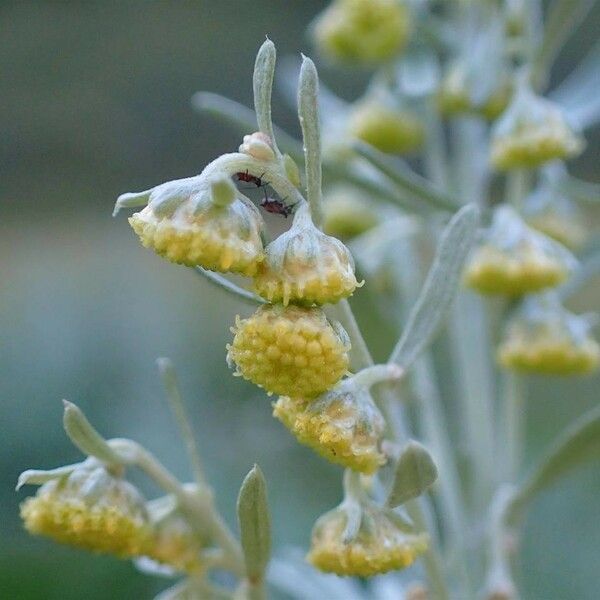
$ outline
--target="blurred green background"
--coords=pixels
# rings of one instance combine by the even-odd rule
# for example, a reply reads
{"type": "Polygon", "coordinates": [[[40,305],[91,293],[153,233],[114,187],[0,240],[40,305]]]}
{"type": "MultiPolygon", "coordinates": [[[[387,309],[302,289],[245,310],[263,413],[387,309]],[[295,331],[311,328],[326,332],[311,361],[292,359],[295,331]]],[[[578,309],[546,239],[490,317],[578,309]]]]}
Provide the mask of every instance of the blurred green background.
{"type": "MultiPolygon", "coordinates": [[[[139,246],[124,218],[110,218],[116,195],[196,173],[213,157],[238,146],[238,135],[212,120],[193,113],[188,100],[197,89],[215,91],[250,105],[252,67],[256,50],[267,33],[276,42],[280,56],[312,50],[305,36],[306,25],[325,3],[317,1],[168,2],[4,2],[0,4],[0,145],[2,172],[0,179],[0,440],[0,598],[59,600],[151,598],[166,582],[137,573],[130,564],[77,552],[22,533],[17,505],[33,489],[13,492],[18,473],[29,467],[49,468],[81,458],[62,433],[60,398],[77,402],[104,435],[133,437],[149,447],[183,479],[188,466],[153,363],[157,356],[169,356],[175,361],[211,479],[224,513],[232,523],[238,485],[254,461],[259,462],[268,478],[276,545],[307,544],[313,520],[339,500],[340,472],[298,445],[270,415],[269,400],[255,387],[231,376],[224,362],[224,348],[235,313],[248,314],[248,309],[211,288],[188,269],[171,265],[139,246]]],[[[578,472],[537,502],[526,524],[520,570],[527,600],[595,600],[600,584],[598,572],[600,478],[592,466],[578,472]]],[[[532,381],[530,461],[565,423],[597,401],[598,378],[575,381],[532,381]]],[[[582,55],[598,31],[600,11],[596,10],[558,64],[558,78],[582,55]]],[[[574,168],[579,175],[595,178],[600,136],[597,129],[589,134],[589,152],[574,168]]],[[[351,95],[360,92],[355,76],[323,70],[327,82],[351,95]]],[[[597,281],[575,300],[576,309],[597,308],[600,291],[597,281]]],[[[295,117],[282,100],[273,107],[276,121],[297,133],[295,117]]]]}

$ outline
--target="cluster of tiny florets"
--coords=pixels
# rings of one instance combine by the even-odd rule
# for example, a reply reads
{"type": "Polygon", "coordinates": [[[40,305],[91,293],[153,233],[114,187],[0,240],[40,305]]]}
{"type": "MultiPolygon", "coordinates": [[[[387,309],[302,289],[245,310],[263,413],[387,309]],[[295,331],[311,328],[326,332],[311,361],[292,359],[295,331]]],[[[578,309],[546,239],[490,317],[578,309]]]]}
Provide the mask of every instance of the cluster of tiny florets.
{"type": "Polygon", "coordinates": [[[370,577],[393,570],[403,569],[411,565],[417,557],[427,550],[428,540],[426,535],[403,530],[397,522],[397,517],[390,511],[374,506],[362,506],[361,524],[358,531],[351,540],[343,539],[349,517],[342,505],[319,518],[313,530],[310,552],[307,559],[320,570],[344,576],[370,577]]]}
{"type": "Polygon", "coordinates": [[[21,516],[28,531],[33,534],[47,536],[59,542],[102,553],[108,553],[121,557],[132,557],[146,554],[151,547],[152,531],[143,500],[135,488],[125,481],[106,477],[106,482],[97,483],[99,489],[92,494],[85,488],[93,489],[83,484],[103,468],[99,466],[95,473],[83,473],[79,470],[67,477],[50,481],[41,486],[36,495],[25,500],[21,506],[21,516]]]}
{"type": "Polygon", "coordinates": [[[387,461],[378,448],[384,427],[384,421],[373,403],[366,407],[356,400],[353,394],[343,392],[338,394],[328,394],[314,401],[281,397],[274,405],[274,414],[295,436],[300,442],[307,445],[332,462],[366,474],[372,474],[387,461]]]}
{"type": "Polygon", "coordinates": [[[173,262],[190,266],[201,266],[209,270],[238,273],[249,276],[254,276],[263,257],[263,248],[261,236],[261,220],[254,206],[237,199],[230,207],[206,207],[203,211],[195,212],[188,206],[182,206],[175,214],[168,217],[157,216],[150,206],[130,217],[129,222],[144,246],[154,249],[158,254],[173,262]]]}
{"type": "Polygon", "coordinates": [[[249,318],[236,320],[236,325],[232,330],[234,334],[233,342],[228,346],[228,361],[236,365],[238,374],[260,386],[270,393],[312,398],[329,389],[346,373],[349,365],[348,340],[328,322],[323,312],[317,308],[305,308],[297,306],[266,305],[249,318]]]}

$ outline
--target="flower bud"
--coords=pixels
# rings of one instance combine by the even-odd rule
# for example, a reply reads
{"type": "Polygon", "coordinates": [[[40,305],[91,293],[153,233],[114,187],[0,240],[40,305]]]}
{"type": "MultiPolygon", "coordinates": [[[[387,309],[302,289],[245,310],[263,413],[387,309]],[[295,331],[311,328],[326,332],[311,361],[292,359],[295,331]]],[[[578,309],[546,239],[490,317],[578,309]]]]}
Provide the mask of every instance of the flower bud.
{"type": "Polygon", "coordinates": [[[445,115],[452,115],[466,113],[478,115],[490,121],[494,120],[506,109],[512,94],[512,85],[506,76],[499,76],[497,85],[481,97],[475,96],[470,75],[466,66],[461,62],[457,62],[452,66],[442,82],[437,98],[438,106],[441,113],[445,115]]]}
{"type": "Polygon", "coordinates": [[[498,360],[504,367],[519,371],[543,374],[564,375],[588,374],[596,370],[600,361],[600,346],[591,336],[590,331],[593,324],[587,315],[576,315],[566,310],[553,297],[545,296],[541,298],[531,298],[527,300],[519,313],[510,323],[498,350],[498,360]]]}
{"type": "Polygon", "coordinates": [[[308,205],[303,203],[296,211],[291,228],[267,246],[265,260],[261,265],[254,280],[254,288],[257,293],[271,302],[282,303],[287,306],[289,302],[306,305],[334,303],[351,295],[355,289],[361,285],[357,282],[354,271],[354,262],[349,251],[342,242],[319,231],[312,222],[308,205]]]}
{"type": "Polygon", "coordinates": [[[577,206],[570,198],[563,194],[553,169],[545,174],[537,188],[524,200],[523,213],[526,220],[530,226],[562,244],[569,249],[575,250],[581,247],[585,241],[587,233],[583,218],[577,206]]]}
{"type": "Polygon", "coordinates": [[[243,136],[243,143],[239,146],[239,151],[253,157],[258,160],[267,161],[272,161],[275,157],[272,140],[270,138],[267,134],[260,132],[255,132],[251,134],[243,136]]]}
{"type": "Polygon", "coordinates": [[[369,144],[382,152],[394,154],[403,154],[413,151],[422,145],[424,138],[424,127],[417,115],[405,108],[394,107],[383,102],[376,98],[367,98],[353,107],[349,117],[349,131],[352,136],[369,144]]]}
{"type": "Polygon", "coordinates": [[[410,14],[404,2],[397,0],[335,0],[315,21],[313,33],[318,49],[330,59],[351,64],[378,64],[394,58],[404,47],[408,39],[411,26],[410,14]]]}
{"type": "Polygon", "coordinates": [[[236,327],[231,329],[235,335],[232,343],[227,346],[227,360],[230,365],[236,364],[236,375],[242,376],[271,393],[311,398],[333,387],[348,369],[350,344],[346,333],[339,324],[330,324],[322,310],[317,308],[303,308],[295,306],[265,305],[248,319],[236,318],[236,327]]]}
{"type": "Polygon", "coordinates": [[[378,507],[370,502],[362,502],[358,508],[345,501],[341,505],[320,517],[316,523],[312,533],[311,549],[307,558],[314,566],[322,571],[349,576],[369,577],[410,566],[419,555],[426,551],[429,542],[426,534],[415,533],[414,529],[391,510],[378,507]],[[350,527],[357,530],[348,534],[349,524],[357,518],[360,522],[350,527]],[[360,514],[352,514],[358,509],[360,514]]]}
{"type": "Polygon", "coordinates": [[[274,414],[298,439],[332,462],[370,475],[385,463],[385,457],[378,449],[385,427],[385,422],[369,392],[369,386],[379,381],[398,377],[402,370],[392,365],[376,367],[382,371],[374,380],[365,376],[370,370],[366,370],[340,383],[333,389],[314,400],[301,398],[280,397],[274,406],[274,414]]]}
{"type": "Polygon", "coordinates": [[[377,225],[378,221],[378,216],[369,203],[352,188],[337,187],[326,194],[323,205],[323,229],[325,233],[340,239],[347,240],[359,236],[377,225]]]}
{"type": "Polygon", "coordinates": [[[550,160],[566,158],[578,155],[583,150],[584,142],[569,125],[560,107],[553,102],[536,95],[522,80],[510,104],[492,130],[491,149],[491,161],[494,167],[500,170],[536,167],[550,160]]]}
{"type": "Polygon", "coordinates": [[[482,293],[515,296],[537,292],[543,289],[557,286],[566,279],[575,261],[572,256],[564,247],[543,235],[529,228],[512,208],[505,206],[496,210],[485,242],[475,250],[466,267],[464,278],[467,285],[482,293]]]}
{"type": "Polygon", "coordinates": [[[145,247],[149,247],[172,262],[193,266],[201,266],[209,270],[240,273],[249,276],[253,275],[263,257],[263,246],[261,236],[263,221],[257,208],[236,190],[229,178],[221,177],[210,181],[197,177],[165,183],[147,192],[148,204],[141,212],[134,213],[129,221],[145,247]]]}
{"type": "Polygon", "coordinates": [[[203,545],[196,532],[193,531],[188,522],[178,510],[175,500],[171,497],[157,499],[147,504],[153,528],[153,533],[147,555],[151,559],[168,566],[179,572],[183,572],[191,574],[200,574],[206,569],[201,559],[203,545]]]}
{"type": "Polygon", "coordinates": [[[98,552],[113,554],[124,558],[146,554],[151,536],[151,528],[143,499],[138,490],[126,481],[112,475],[103,464],[91,457],[76,467],[70,474],[53,479],[41,485],[36,495],[25,500],[21,505],[21,514],[25,527],[31,534],[48,536],[58,542],[98,552]]]}

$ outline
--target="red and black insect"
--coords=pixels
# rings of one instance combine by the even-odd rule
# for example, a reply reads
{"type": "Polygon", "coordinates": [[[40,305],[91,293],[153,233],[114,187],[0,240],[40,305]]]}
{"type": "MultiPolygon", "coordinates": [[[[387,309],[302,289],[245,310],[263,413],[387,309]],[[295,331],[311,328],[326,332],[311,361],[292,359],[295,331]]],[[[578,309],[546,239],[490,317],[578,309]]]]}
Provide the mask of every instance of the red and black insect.
{"type": "Polygon", "coordinates": [[[238,180],[243,182],[255,184],[254,185],[259,188],[264,187],[268,185],[268,182],[263,182],[262,177],[264,173],[260,177],[250,174],[247,169],[245,172],[238,172],[235,174],[238,180]]]}
{"type": "Polygon", "coordinates": [[[272,214],[282,215],[285,219],[293,212],[295,205],[289,206],[285,204],[283,200],[279,200],[274,198],[268,197],[265,190],[265,196],[260,205],[264,210],[272,214]]]}

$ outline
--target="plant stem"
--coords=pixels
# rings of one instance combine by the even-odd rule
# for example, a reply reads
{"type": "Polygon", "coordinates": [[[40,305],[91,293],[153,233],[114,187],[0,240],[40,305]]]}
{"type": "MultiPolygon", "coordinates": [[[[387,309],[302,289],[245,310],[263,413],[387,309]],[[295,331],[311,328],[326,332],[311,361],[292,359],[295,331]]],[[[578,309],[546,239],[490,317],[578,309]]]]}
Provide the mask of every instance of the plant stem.
{"type": "Polygon", "coordinates": [[[175,496],[183,512],[187,514],[192,525],[197,531],[203,534],[208,529],[210,536],[224,552],[224,565],[239,577],[243,577],[245,573],[244,563],[240,545],[231,532],[216,509],[212,499],[212,493],[205,485],[193,491],[188,490],[147,450],[138,443],[128,439],[113,439],[108,441],[109,446],[120,456],[123,463],[132,466],[137,466],[159,485],[164,491],[175,496]]]}
{"type": "Polygon", "coordinates": [[[162,378],[168,401],[179,427],[193,471],[195,481],[199,486],[206,485],[206,480],[200,454],[185,405],[180,393],[174,367],[169,358],[158,358],[157,363],[162,378]]]}
{"type": "Polygon", "coordinates": [[[203,267],[197,266],[194,270],[213,285],[223,290],[241,300],[245,303],[254,306],[258,306],[265,303],[264,300],[255,294],[242,288],[219,274],[205,269],[203,267]]]}
{"type": "MultiPolygon", "coordinates": [[[[373,362],[371,355],[349,304],[345,299],[336,305],[336,314],[349,335],[355,354],[353,364],[355,368],[365,368],[371,366],[373,362]]],[[[424,556],[424,562],[428,577],[435,594],[431,600],[448,600],[449,594],[443,573],[441,559],[436,544],[437,538],[432,534],[432,540],[424,556]]],[[[385,388],[379,391],[374,390],[374,396],[378,397],[380,406],[388,427],[397,442],[407,437],[407,427],[404,421],[403,415],[393,412],[392,407],[398,403],[398,398],[391,388],[385,388]]],[[[432,530],[433,518],[428,525],[424,510],[419,502],[412,501],[407,504],[407,509],[416,526],[423,531],[432,530]]]]}
{"type": "Polygon", "coordinates": [[[518,476],[523,454],[524,435],[526,428],[524,397],[524,382],[522,376],[508,371],[504,376],[504,385],[505,433],[504,437],[506,445],[506,456],[505,479],[510,482],[514,482],[518,476]]]}

